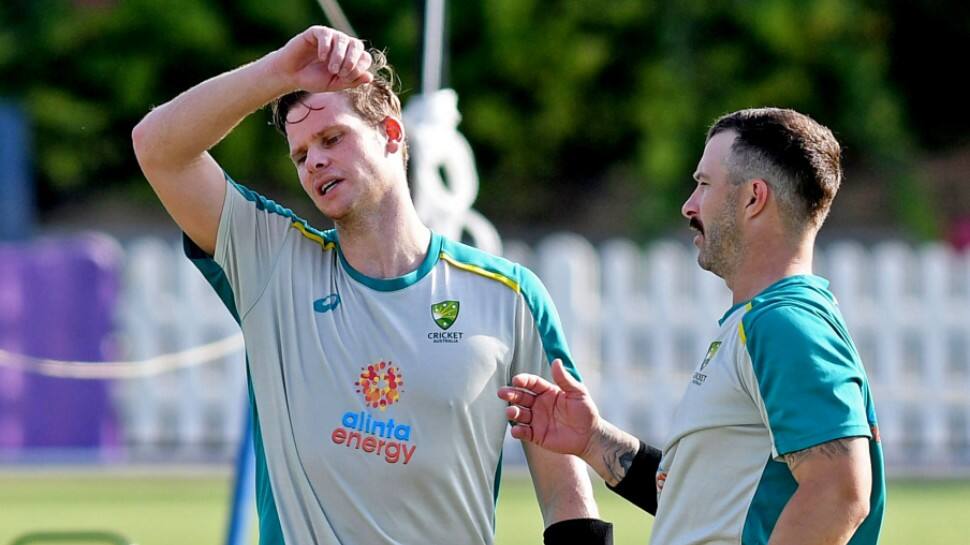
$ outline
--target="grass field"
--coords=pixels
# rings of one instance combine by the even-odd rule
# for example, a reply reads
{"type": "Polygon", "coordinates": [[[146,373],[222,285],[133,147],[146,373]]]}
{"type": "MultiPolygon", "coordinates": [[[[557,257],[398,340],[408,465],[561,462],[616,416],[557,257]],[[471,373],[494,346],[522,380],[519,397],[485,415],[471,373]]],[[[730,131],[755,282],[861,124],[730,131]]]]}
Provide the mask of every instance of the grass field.
{"type": "MultiPolygon", "coordinates": [[[[210,475],[190,476],[168,473],[152,477],[107,473],[7,473],[0,473],[0,545],[7,545],[17,536],[27,531],[58,529],[112,530],[125,535],[142,545],[217,545],[224,540],[229,488],[228,478],[210,475]]],[[[896,481],[889,484],[890,499],[881,544],[886,545],[970,545],[970,481],[896,481]]],[[[541,544],[541,522],[531,486],[526,476],[507,476],[502,485],[497,514],[497,544],[502,545],[541,544]]],[[[646,544],[652,519],[599,485],[596,492],[602,515],[615,524],[616,544],[646,544]]]]}

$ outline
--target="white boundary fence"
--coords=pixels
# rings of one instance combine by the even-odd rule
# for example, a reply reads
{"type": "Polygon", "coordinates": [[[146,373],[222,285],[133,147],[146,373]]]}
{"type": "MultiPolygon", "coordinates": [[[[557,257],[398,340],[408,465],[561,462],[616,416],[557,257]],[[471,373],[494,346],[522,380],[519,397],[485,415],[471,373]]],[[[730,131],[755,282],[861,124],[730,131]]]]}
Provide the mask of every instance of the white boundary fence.
{"type": "MultiPolygon", "coordinates": [[[[675,406],[717,328],[716,321],[730,305],[730,296],[722,281],[697,267],[694,249],[665,240],[644,248],[622,239],[595,247],[578,235],[552,235],[533,248],[514,242],[506,243],[506,255],[529,266],[543,279],[558,307],[574,355],[605,416],[653,444],[663,444],[675,406]]],[[[852,243],[830,244],[816,256],[816,271],[829,278],[870,376],[890,472],[954,474],[970,472],[970,256],[956,254],[939,244],[915,248],[891,241],[868,248],[852,243]]],[[[150,451],[161,444],[192,451],[207,445],[230,451],[240,435],[246,387],[242,354],[236,353],[211,362],[150,377],[117,382],[115,391],[127,444],[150,451]]],[[[189,348],[233,335],[238,328],[202,278],[174,245],[146,239],[129,244],[123,307],[119,322],[125,358],[138,359],[189,348]]]]}

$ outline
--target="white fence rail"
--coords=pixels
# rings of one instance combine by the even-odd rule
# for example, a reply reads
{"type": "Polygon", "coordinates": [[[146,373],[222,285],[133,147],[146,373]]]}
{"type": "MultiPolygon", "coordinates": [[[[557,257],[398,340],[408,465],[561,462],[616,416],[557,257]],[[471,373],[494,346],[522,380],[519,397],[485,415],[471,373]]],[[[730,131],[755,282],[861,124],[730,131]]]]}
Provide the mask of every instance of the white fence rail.
{"type": "MultiPolygon", "coordinates": [[[[554,235],[532,248],[514,242],[506,245],[506,255],[538,272],[555,300],[576,359],[605,416],[651,443],[662,443],[690,373],[716,332],[716,321],[730,305],[730,295],[721,280],[697,267],[694,250],[677,243],[663,241],[643,248],[622,239],[595,247],[576,235],[554,235]]],[[[915,248],[893,241],[868,248],[852,243],[831,244],[818,253],[816,270],[829,279],[870,374],[889,469],[945,474],[970,470],[970,256],[957,254],[938,244],[915,248]]],[[[126,440],[133,447],[168,444],[181,449],[234,444],[240,436],[245,395],[245,368],[239,353],[207,365],[184,369],[160,376],[119,382],[116,389],[126,440]]],[[[238,330],[219,301],[177,247],[154,240],[142,240],[129,245],[123,312],[121,318],[122,340],[130,358],[148,357],[191,347],[231,335],[238,330]]]]}

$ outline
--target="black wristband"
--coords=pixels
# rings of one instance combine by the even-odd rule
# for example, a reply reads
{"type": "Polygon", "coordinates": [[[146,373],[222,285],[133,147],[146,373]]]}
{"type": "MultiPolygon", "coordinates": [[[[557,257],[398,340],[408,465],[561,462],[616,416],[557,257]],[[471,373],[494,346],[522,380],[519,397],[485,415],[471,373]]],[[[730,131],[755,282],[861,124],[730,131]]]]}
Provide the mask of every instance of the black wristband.
{"type": "Polygon", "coordinates": [[[657,503],[656,474],[659,467],[662,451],[647,445],[641,440],[640,446],[629,469],[624,477],[615,487],[606,486],[611,490],[652,515],[656,515],[657,503]]]}
{"type": "Polygon", "coordinates": [[[588,518],[579,518],[560,521],[549,526],[543,533],[543,543],[547,545],[567,545],[571,544],[594,545],[613,545],[613,529],[612,524],[598,519],[588,518]]]}

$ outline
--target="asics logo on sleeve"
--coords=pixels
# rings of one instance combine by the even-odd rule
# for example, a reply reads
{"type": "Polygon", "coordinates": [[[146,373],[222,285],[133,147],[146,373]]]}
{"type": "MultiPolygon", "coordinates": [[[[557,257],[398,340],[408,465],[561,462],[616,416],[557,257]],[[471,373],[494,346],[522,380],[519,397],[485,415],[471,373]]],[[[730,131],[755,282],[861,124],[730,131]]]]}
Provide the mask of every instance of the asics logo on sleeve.
{"type": "Polygon", "coordinates": [[[325,313],[332,310],[335,310],[340,303],[340,298],[338,294],[334,293],[323,298],[315,300],[313,304],[314,310],[319,313],[325,313]]]}

